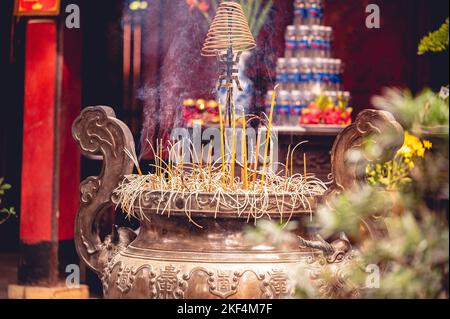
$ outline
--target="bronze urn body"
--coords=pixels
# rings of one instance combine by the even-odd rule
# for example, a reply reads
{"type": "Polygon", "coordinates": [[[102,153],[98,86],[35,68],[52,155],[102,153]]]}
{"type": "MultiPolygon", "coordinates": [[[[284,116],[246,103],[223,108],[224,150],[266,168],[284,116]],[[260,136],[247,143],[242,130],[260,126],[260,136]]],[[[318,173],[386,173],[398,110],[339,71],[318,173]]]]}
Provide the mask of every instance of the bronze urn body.
{"type": "MultiPolygon", "coordinates": [[[[287,243],[285,248],[281,250],[269,243],[255,245],[245,239],[245,229],[254,225],[231,211],[221,210],[216,214],[213,208],[215,204],[212,194],[201,194],[191,210],[190,219],[184,214],[185,197],[161,198],[161,194],[149,192],[142,195],[140,206],[140,227],[138,233],[126,228],[119,228],[117,234],[108,236],[102,241],[96,224],[103,211],[115,204],[114,191],[126,174],[132,174],[133,162],[122,150],[134,148],[132,136],[127,126],[116,118],[111,108],[99,106],[85,108],[73,126],[73,135],[84,155],[103,155],[103,167],[99,176],[86,178],[80,185],[80,205],[76,222],[76,245],[79,256],[102,280],[105,298],[152,298],[157,299],[180,298],[287,298],[294,293],[289,274],[301,264],[313,272],[319,256],[325,256],[327,261],[334,264],[336,271],[352,254],[352,248],[348,239],[344,236],[329,244],[308,240],[314,237],[315,229],[307,229],[311,211],[298,208],[290,219],[297,222],[297,228],[292,231],[303,238],[309,238],[301,243],[287,243]],[[170,216],[158,214],[158,204],[162,201],[171,206],[170,216]]],[[[365,181],[360,169],[368,162],[351,163],[346,160],[346,152],[350,149],[359,147],[364,137],[389,127],[398,132],[399,140],[396,146],[400,147],[403,141],[403,130],[388,112],[367,110],[360,113],[355,123],[345,128],[338,137],[332,150],[333,183],[326,197],[344,189],[357,187],[365,181]]],[[[366,222],[370,236],[386,236],[382,220],[374,220],[366,222]]],[[[311,198],[312,206],[324,198],[311,198]]],[[[267,215],[276,220],[277,216],[269,211],[267,215]]]]}

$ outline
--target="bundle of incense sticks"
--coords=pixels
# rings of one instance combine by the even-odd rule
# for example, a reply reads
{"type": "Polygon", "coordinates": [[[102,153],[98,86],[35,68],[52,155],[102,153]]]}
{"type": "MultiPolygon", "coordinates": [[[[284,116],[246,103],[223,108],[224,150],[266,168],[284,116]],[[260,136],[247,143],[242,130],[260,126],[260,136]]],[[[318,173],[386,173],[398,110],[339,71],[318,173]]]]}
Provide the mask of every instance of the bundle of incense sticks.
{"type": "MultiPolygon", "coordinates": [[[[271,141],[271,130],[276,94],[276,85],[272,98],[265,136],[258,133],[255,152],[248,152],[247,145],[245,112],[242,112],[242,154],[241,162],[236,159],[237,138],[236,123],[236,110],[232,113],[231,161],[227,164],[225,155],[226,145],[224,123],[221,109],[219,107],[221,157],[213,162],[213,144],[211,140],[207,150],[202,145],[200,157],[193,146],[185,150],[183,146],[183,140],[169,145],[167,149],[168,159],[167,164],[163,158],[163,142],[158,140],[156,151],[148,141],[155,159],[154,174],[143,174],[139,164],[134,150],[125,150],[126,154],[132,159],[140,175],[128,175],[115,191],[118,199],[118,203],[127,214],[136,216],[136,203],[140,202],[140,196],[147,192],[160,192],[161,198],[166,194],[173,196],[184,194],[190,198],[194,198],[201,193],[208,193],[213,194],[218,203],[217,207],[225,206],[229,209],[235,209],[238,213],[245,208],[256,220],[264,215],[268,208],[269,203],[268,196],[275,195],[280,199],[280,215],[284,214],[284,207],[296,207],[299,203],[305,209],[311,209],[309,198],[322,195],[327,189],[326,185],[321,181],[313,176],[307,176],[306,153],[303,154],[303,174],[293,174],[293,160],[295,151],[303,142],[295,145],[292,149],[289,145],[285,163],[278,163],[280,167],[285,167],[281,172],[274,171],[271,165],[267,165],[269,154],[269,145],[271,141]],[[259,171],[259,151],[263,137],[265,142],[262,167],[259,171]],[[237,166],[241,168],[241,179],[236,179],[234,175],[237,166]],[[249,167],[248,161],[249,156],[254,159],[253,167],[249,167]],[[185,163],[184,159],[185,155],[190,155],[191,163],[185,163]],[[208,154],[204,163],[205,151],[208,154]],[[237,197],[245,193],[244,197],[237,197]]],[[[188,205],[185,212],[190,217],[188,205]]]]}
{"type": "MultiPolygon", "coordinates": [[[[273,91],[264,144],[264,151],[262,161],[262,169],[258,170],[260,160],[259,156],[262,134],[258,134],[256,144],[253,167],[249,167],[248,160],[249,154],[247,149],[246,128],[247,125],[245,113],[242,109],[242,136],[241,145],[242,157],[240,162],[236,159],[237,137],[237,120],[235,107],[232,112],[231,159],[229,165],[226,161],[226,150],[225,127],[222,109],[219,106],[220,147],[221,146],[220,166],[221,184],[222,188],[231,191],[239,189],[239,185],[234,185],[236,180],[235,175],[236,166],[241,167],[241,175],[239,184],[242,184],[243,189],[255,191],[256,184],[263,188],[268,185],[267,180],[269,172],[273,175],[278,173],[271,171],[273,168],[267,166],[269,154],[269,146],[271,142],[271,130],[274,113],[274,109],[278,85],[276,85],[273,91]],[[251,179],[249,176],[250,171],[251,179]]],[[[208,191],[213,188],[213,175],[218,173],[216,167],[217,163],[213,163],[212,158],[212,142],[211,140],[207,156],[206,167],[203,165],[205,152],[204,146],[201,147],[201,153],[199,157],[195,150],[189,150],[192,159],[192,163],[184,163],[185,150],[182,146],[180,141],[167,149],[169,155],[168,164],[163,161],[163,140],[157,140],[156,151],[149,142],[155,161],[155,172],[159,179],[166,179],[172,184],[176,179],[174,175],[181,174],[187,169],[198,171],[199,178],[208,180],[208,191]],[[183,164],[187,164],[185,168],[183,164]]],[[[291,149],[290,145],[289,147],[284,168],[284,178],[288,179],[293,176],[293,153],[300,144],[291,149]]],[[[125,150],[127,154],[133,161],[137,168],[139,175],[144,176],[140,167],[134,150],[125,150]]],[[[303,177],[306,181],[306,154],[304,154],[304,166],[303,177]]],[[[271,159],[270,163],[273,164],[271,159]]]]}

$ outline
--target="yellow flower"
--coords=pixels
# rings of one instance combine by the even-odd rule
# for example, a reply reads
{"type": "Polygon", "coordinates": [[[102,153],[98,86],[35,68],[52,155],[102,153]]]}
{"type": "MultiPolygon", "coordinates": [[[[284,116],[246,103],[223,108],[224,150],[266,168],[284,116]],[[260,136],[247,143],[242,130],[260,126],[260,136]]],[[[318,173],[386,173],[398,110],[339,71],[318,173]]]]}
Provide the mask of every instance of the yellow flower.
{"type": "Polygon", "coordinates": [[[423,143],[420,139],[413,135],[405,131],[405,135],[404,144],[400,150],[398,151],[398,155],[403,157],[406,158],[411,158],[416,156],[419,157],[424,157],[425,151],[425,150],[430,148],[432,147],[431,142],[424,140],[423,143]]]}
{"type": "Polygon", "coordinates": [[[416,151],[418,152],[416,152],[418,157],[422,157],[423,158],[425,153],[425,149],[423,148],[421,148],[416,151]]]}
{"type": "Polygon", "coordinates": [[[412,161],[410,161],[409,164],[408,164],[411,169],[414,168],[414,162],[412,161]]]}
{"type": "Polygon", "coordinates": [[[402,156],[406,158],[411,157],[413,152],[411,148],[405,144],[398,150],[398,155],[402,156]]]}

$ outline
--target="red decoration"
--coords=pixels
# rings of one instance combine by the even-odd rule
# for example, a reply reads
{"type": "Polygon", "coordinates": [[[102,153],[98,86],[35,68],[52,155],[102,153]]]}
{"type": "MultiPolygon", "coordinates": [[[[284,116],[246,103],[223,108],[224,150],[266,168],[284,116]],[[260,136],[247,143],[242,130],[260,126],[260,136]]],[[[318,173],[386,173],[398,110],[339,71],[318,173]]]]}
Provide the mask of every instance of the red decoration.
{"type": "Polygon", "coordinates": [[[55,16],[59,15],[60,9],[60,0],[15,0],[15,15],[24,16],[55,16]]]}

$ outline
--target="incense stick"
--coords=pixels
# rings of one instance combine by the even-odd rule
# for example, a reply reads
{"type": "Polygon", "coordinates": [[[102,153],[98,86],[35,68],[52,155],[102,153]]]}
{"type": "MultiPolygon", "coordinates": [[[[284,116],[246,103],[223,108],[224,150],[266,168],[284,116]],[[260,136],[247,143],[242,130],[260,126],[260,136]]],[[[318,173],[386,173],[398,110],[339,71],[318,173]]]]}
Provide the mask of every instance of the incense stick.
{"type": "Polygon", "coordinates": [[[237,140],[236,135],[236,111],[235,107],[233,107],[232,112],[232,141],[231,160],[231,166],[230,170],[231,178],[231,185],[235,184],[234,183],[235,164],[236,160],[236,144],[237,140]]]}
{"type": "Polygon", "coordinates": [[[289,175],[289,157],[291,146],[289,143],[286,159],[285,174],[285,178],[287,179],[289,175]]]}
{"type": "Polygon", "coordinates": [[[159,167],[160,171],[160,176],[162,179],[163,171],[163,166],[162,168],[163,164],[163,141],[161,137],[160,142],[160,169],[159,167]]]}
{"type": "Polygon", "coordinates": [[[132,151],[127,150],[129,149],[124,148],[124,151],[127,156],[132,160],[137,170],[139,175],[141,176],[143,175],[138,161],[136,153],[134,147],[132,151]]]}
{"type": "Polygon", "coordinates": [[[203,178],[203,173],[202,175],[203,169],[203,163],[204,149],[204,145],[202,145],[201,148],[201,155],[199,161],[199,177],[202,178],[203,178]]]}
{"type": "Polygon", "coordinates": [[[156,139],[156,153],[154,153],[155,165],[155,173],[158,177],[159,175],[159,139],[156,139]]]}
{"type": "Polygon", "coordinates": [[[243,110],[242,112],[242,117],[243,121],[242,126],[242,145],[243,159],[244,166],[243,175],[244,189],[248,190],[248,165],[247,154],[246,127],[246,123],[245,114],[243,110]]]}
{"type": "Polygon", "coordinates": [[[265,146],[263,166],[261,179],[262,183],[265,183],[266,171],[266,163],[268,154],[269,144],[270,142],[271,126],[273,118],[274,104],[275,106],[276,91],[278,87],[278,83],[274,88],[272,96],[270,111],[266,137],[266,142],[265,146]]]}
{"type": "Polygon", "coordinates": [[[212,191],[211,190],[212,182],[212,142],[210,139],[210,143],[209,147],[207,163],[208,169],[209,180],[208,187],[208,192],[212,191]]]}
{"type": "Polygon", "coordinates": [[[221,160],[222,178],[222,187],[225,187],[225,142],[224,137],[225,139],[224,133],[223,120],[222,107],[219,103],[218,110],[219,108],[219,119],[221,146],[221,160]]]}
{"type": "Polygon", "coordinates": [[[253,177],[253,190],[255,187],[257,176],[257,170],[259,162],[259,150],[260,146],[261,134],[260,135],[258,130],[257,135],[257,137],[255,153],[255,161],[253,169],[254,170],[253,177]]]}

